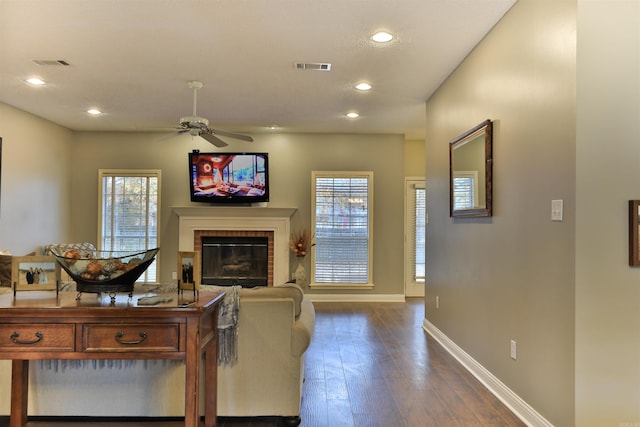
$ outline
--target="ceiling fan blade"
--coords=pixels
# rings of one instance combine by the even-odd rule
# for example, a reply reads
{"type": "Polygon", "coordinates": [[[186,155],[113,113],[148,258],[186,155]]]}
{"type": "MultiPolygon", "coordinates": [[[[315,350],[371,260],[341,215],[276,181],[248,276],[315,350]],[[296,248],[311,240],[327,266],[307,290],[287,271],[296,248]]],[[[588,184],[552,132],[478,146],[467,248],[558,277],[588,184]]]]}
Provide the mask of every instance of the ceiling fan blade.
{"type": "Polygon", "coordinates": [[[200,133],[201,137],[217,147],[224,147],[228,145],[228,144],[220,139],[214,135],[210,133],[200,133]]]}
{"type": "Polygon", "coordinates": [[[237,139],[242,140],[249,142],[253,142],[254,141],[252,137],[245,135],[229,132],[219,130],[215,129],[210,129],[210,130],[213,134],[217,134],[223,136],[237,139]]]}

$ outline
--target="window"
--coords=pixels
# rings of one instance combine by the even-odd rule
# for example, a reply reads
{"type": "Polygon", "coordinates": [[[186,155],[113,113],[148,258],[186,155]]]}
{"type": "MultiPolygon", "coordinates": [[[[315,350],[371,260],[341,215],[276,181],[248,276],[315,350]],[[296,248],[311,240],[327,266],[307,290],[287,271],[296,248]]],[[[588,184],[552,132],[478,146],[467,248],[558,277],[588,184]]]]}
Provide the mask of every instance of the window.
{"type": "MultiPolygon", "coordinates": [[[[158,238],[159,234],[160,176],[160,170],[99,170],[99,186],[100,200],[99,205],[98,244],[99,250],[112,251],[131,251],[151,249],[159,246],[158,238]]],[[[138,280],[140,282],[158,282],[158,277],[157,258],[138,280]]]]}
{"type": "Polygon", "coordinates": [[[312,233],[314,244],[312,252],[312,285],[333,285],[372,286],[372,240],[373,172],[321,172],[313,171],[312,176],[312,223],[313,229],[312,233]]]}
{"type": "Polygon", "coordinates": [[[456,171],[453,180],[453,210],[464,209],[473,209],[476,205],[476,201],[474,195],[478,193],[478,176],[477,171],[472,171],[468,172],[462,171],[456,171]]]}
{"type": "Polygon", "coordinates": [[[411,280],[416,283],[424,283],[425,277],[425,264],[426,260],[424,247],[425,243],[427,223],[426,220],[426,210],[427,202],[426,191],[424,187],[424,181],[420,184],[414,184],[410,186],[410,198],[407,205],[411,208],[409,215],[409,231],[412,255],[410,259],[411,261],[411,280]]]}

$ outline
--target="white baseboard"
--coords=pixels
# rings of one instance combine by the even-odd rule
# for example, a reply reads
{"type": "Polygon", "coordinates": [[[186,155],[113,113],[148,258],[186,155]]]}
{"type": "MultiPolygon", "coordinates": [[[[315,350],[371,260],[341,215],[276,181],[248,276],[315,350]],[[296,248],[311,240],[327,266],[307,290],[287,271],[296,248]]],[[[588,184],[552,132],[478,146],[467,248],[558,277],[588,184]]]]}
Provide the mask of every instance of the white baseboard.
{"type": "Polygon", "coordinates": [[[518,417],[526,424],[531,427],[553,427],[553,425],[496,377],[451,340],[428,320],[424,319],[423,324],[423,328],[437,341],[475,377],[493,394],[501,401],[518,417]]]}
{"type": "Polygon", "coordinates": [[[405,296],[402,294],[324,294],[306,293],[305,296],[309,298],[313,302],[405,302],[405,296]]]}

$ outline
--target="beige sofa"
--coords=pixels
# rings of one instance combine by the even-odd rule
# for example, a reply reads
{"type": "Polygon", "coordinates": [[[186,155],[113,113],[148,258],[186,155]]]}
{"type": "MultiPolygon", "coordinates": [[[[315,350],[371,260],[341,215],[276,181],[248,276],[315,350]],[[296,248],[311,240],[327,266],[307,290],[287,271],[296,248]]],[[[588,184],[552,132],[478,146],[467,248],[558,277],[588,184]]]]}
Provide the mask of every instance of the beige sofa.
{"type": "Polygon", "coordinates": [[[241,289],[238,329],[238,363],[231,367],[220,366],[218,370],[218,416],[283,416],[288,425],[298,425],[300,421],[300,408],[304,375],[304,354],[310,343],[315,323],[315,312],[312,304],[303,294],[300,288],[293,284],[280,286],[241,289]]]}
{"type": "MultiPolygon", "coordinates": [[[[225,417],[282,416],[287,425],[299,425],[304,369],[304,354],[310,343],[315,323],[315,308],[294,283],[266,288],[241,289],[238,328],[238,361],[234,366],[218,366],[218,415],[225,417]]],[[[31,363],[30,376],[29,415],[52,416],[83,416],[174,417],[184,415],[184,363],[171,361],[89,361],[84,363],[76,361],[35,361],[31,363]]],[[[0,414],[8,415],[10,398],[10,361],[0,361],[0,414]]]]}

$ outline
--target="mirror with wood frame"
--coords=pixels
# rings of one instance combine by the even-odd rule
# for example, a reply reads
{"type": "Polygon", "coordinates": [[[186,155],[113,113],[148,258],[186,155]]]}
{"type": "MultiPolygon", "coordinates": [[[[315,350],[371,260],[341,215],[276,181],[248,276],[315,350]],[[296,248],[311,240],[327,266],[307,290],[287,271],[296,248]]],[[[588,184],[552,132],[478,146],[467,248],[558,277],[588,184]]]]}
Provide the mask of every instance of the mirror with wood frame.
{"type": "Polygon", "coordinates": [[[450,217],[485,217],[492,216],[492,120],[486,120],[452,140],[449,145],[450,163],[450,217]]]}

